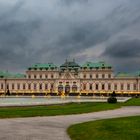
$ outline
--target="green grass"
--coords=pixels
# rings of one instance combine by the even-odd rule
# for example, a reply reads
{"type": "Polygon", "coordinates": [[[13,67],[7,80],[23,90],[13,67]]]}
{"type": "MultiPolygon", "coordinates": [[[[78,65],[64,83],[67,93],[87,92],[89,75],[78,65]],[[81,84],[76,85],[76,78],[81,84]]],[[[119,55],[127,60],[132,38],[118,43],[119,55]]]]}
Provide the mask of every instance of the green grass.
{"type": "Polygon", "coordinates": [[[140,116],[136,116],[134,117],[129,117],[113,119],[100,120],[96,121],[88,122],[74,125],[69,127],[68,129],[68,133],[70,136],[72,140],[139,140],[140,138],[140,116]]]}
{"type": "Polygon", "coordinates": [[[115,109],[120,107],[120,104],[116,104],[98,103],[69,103],[71,104],[54,105],[47,106],[43,106],[25,107],[8,107],[0,108],[0,118],[7,118],[22,117],[26,117],[43,116],[50,116],[61,115],[76,114],[92,112],[100,111],[104,110],[115,109]]]}
{"type": "Polygon", "coordinates": [[[75,114],[86,113],[100,111],[106,110],[120,108],[118,107],[129,105],[129,106],[140,105],[140,98],[134,98],[125,103],[110,104],[106,103],[73,103],[57,105],[50,105],[42,106],[24,107],[6,107],[0,108],[0,118],[9,118],[24,117],[28,117],[43,116],[47,116],[64,115],[75,114]]]}
{"type": "Polygon", "coordinates": [[[140,98],[133,98],[129,100],[125,103],[122,104],[125,106],[140,106],[140,98]]]}

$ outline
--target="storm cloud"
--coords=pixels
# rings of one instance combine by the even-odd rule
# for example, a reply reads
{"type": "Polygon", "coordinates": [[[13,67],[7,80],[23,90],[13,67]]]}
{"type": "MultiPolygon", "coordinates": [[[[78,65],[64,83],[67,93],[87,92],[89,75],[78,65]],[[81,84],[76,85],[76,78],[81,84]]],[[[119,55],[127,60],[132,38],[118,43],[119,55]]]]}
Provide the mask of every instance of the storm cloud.
{"type": "Polygon", "coordinates": [[[110,0],[47,0],[10,0],[0,0],[0,70],[7,70],[15,72],[23,72],[29,66],[38,62],[42,63],[53,62],[58,65],[63,63],[66,58],[72,59],[75,58],[78,63],[83,63],[86,61],[99,61],[103,60],[113,65],[116,71],[136,71],[140,69],[140,63],[139,59],[140,53],[140,34],[139,30],[140,26],[140,0],[131,1],[133,0],[116,0],[118,1],[110,0]]]}

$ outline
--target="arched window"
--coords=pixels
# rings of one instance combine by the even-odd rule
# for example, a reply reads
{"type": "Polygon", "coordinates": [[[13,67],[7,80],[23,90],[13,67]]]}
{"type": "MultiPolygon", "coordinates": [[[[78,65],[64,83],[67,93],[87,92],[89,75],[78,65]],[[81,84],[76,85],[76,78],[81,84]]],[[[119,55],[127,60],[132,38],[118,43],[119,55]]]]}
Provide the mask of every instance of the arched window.
{"type": "Polygon", "coordinates": [[[72,87],[72,91],[75,92],[77,91],[77,85],[73,85],[72,87]]]}
{"type": "Polygon", "coordinates": [[[117,86],[118,88],[117,84],[114,84],[114,90],[117,90],[117,86]]]}
{"type": "Polygon", "coordinates": [[[29,82],[28,87],[29,91],[31,88],[31,84],[29,82]]]}
{"type": "Polygon", "coordinates": [[[92,83],[89,84],[89,89],[92,90],[93,88],[92,83]]]}
{"type": "Polygon", "coordinates": [[[100,89],[99,88],[98,84],[96,84],[95,87],[96,90],[100,89]]]}
{"type": "Polygon", "coordinates": [[[36,86],[37,87],[35,82],[34,85],[34,90],[36,90],[36,86]]]}
{"type": "Polygon", "coordinates": [[[46,82],[45,87],[46,91],[48,88],[48,84],[46,82]]]}
{"type": "Polygon", "coordinates": [[[83,90],[86,90],[86,84],[83,84],[83,90]]]}
{"type": "Polygon", "coordinates": [[[102,84],[102,90],[106,89],[105,88],[105,84],[102,84]]]}

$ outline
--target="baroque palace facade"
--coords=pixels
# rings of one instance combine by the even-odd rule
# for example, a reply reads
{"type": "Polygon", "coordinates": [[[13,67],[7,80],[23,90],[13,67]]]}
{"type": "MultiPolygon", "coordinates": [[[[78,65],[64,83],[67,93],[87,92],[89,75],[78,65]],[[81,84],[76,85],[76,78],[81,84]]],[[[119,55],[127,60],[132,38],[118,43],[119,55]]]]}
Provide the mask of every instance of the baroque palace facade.
{"type": "Polygon", "coordinates": [[[58,95],[64,94],[71,95],[99,95],[104,94],[106,95],[113,92],[114,90],[117,94],[124,95],[140,95],[140,72],[137,72],[133,74],[123,73],[114,74],[114,72],[112,66],[104,62],[92,63],[94,62],[87,62],[83,65],[81,66],[74,61],[76,60],[70,61],[65,60],[65,63],[60,66],[59,67],[52,63],[41,64],[39,63],[35,64],[28,68],[25,75],[23,74],[14,74],[14,75],[7,72],[0,71],[0,93],[1,95],[6,94],[7,91],[9,91],[11,95],[35,95],[49,95],[47,94],[58,95]]]}

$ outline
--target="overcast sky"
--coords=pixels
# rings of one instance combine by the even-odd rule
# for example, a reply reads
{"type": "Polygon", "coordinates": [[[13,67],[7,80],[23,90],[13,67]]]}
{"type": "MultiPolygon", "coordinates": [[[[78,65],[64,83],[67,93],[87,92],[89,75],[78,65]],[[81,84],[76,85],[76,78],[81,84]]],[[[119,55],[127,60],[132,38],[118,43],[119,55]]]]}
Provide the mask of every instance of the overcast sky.
{"type": "Polygon", "coordinates": [[[75,59],[78,63],[82,64],[87,61],[105,61],[113,66],[115,71],[127,71],[132,72],[140,70],[140,0],[0,0],[0,70],[8,70],[14,72],[24,72],[26,68],[35,63],[42,63],[53,62],[58,65],[63,63],[66,58],[71,59],[75,59]]]}

